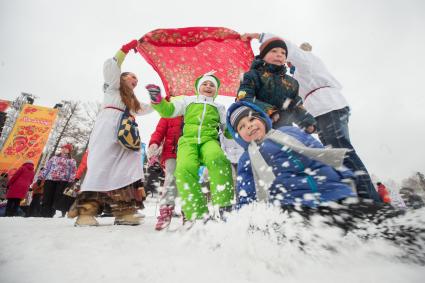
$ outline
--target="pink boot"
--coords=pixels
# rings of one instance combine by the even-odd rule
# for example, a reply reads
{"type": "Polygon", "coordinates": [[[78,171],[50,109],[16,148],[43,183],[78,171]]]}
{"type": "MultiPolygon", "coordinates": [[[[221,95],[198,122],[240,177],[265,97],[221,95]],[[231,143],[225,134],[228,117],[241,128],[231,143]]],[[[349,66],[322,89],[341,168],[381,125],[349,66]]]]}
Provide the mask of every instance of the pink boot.
{"type": "Polygon", "coordinates": [[[158,219],[158,221],[155,227],[156,230],[158,231],[163,230],[163,229],[168,227],[171,221],[172,215],[173,215],[174,207],[172,206],[164,206],[160,208],[160,214],[157,219],[158,219]]]}

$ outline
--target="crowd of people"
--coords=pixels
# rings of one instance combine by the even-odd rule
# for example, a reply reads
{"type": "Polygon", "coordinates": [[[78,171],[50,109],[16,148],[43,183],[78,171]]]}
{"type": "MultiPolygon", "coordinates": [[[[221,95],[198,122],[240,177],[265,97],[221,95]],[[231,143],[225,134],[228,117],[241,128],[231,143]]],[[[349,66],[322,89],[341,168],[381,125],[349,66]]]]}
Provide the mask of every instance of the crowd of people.
{"type": "MultiPolygon", "coordinates": [[[[155,230],[166,229],[173,218],[177,196],[181,199],[183,226],[189,228],[197,222],[208,222],[215,211],[215,218],[226,219],[228,213],[255,202],[264,202],[281,207],[285,211],[307,215],[314,213],[337,215],[341,208],[361,219],[382,210],[391,211],[389,192],[380,182],[375,189],[367,170],[350,141],[348,124],[350,108],[341,91],[341,85],[330,73],[322,61],[312,53],[312,46],[307,43],[297,46],[290,41],[271,34],[248,33],[241,36],[242,40],[258,39],[260,44],[259,52],[248,71],[243,75],[235,102],[227,108],[215,100],[220,93],[220,79],[212,71],[201,76],[193,82],[193,96],[174,95],[163,97],[160,86],[151,84],[146,86],[152,104],[145,104],[139,101],[133,92],[139,81],[134,73],[121,71],[121,66],[130,50],[137,48],[139,41],[133,40],[124,46],[104,64],[104,91],[103,108],[96,119],[84,160],[78,170],[71,154],[73,148],[69,143],[63,146],[60,153],[50,158],[32,185],[33,203],[29,211],[30,216],[54,217],[56,209],[76,219],[75,226],[97,226],[96,216],[106,209],[114,216],[116,225],[140,225],[140,218],[137,212],[143,205],[145,195],[142,173],[141,151],[126,148],[117,142],[117,133],[123,113],[129,113],[130,117],[158,112],[161,117],[148,145],[148,164],[160,164],[166,176],[160,190],[160,208],[155,230]],[[65,190],[80,181],[83,170],[88,170],[77,195],[67,200],[65,190]],[[200,182],[199,170],[204,165],[208,174],[208,195],[200,182]]],[[[24,198],[34,178],[34,165],[27,161],[8,181],[6,216],[16,216],[19,203],[24,198]]]]}

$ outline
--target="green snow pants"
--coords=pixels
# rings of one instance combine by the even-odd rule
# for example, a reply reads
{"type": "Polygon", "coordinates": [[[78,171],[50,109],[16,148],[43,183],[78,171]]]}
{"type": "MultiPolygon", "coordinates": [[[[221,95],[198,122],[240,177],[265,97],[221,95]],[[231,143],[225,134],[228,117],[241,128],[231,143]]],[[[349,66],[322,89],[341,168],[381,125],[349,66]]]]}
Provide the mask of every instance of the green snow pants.
{"type": "Polygon", "coordinates": [[[212,203],[214,206],[223,207],[230,206],[234,195],[232,174],[230,161],[226,157],[217,140],[210,140],[200,144],[188,142],[182,137],[179,142],[177,156],[177,166],[175,171],[176,183],[177,188],[182,201],[182,209],[185,215],[188,220],[201,219],[208,213],[207,201],[201,189],[201,185],[199,181],[198,171],[201,164],[207,166],[210,182],[210,187],[212,203]]]}

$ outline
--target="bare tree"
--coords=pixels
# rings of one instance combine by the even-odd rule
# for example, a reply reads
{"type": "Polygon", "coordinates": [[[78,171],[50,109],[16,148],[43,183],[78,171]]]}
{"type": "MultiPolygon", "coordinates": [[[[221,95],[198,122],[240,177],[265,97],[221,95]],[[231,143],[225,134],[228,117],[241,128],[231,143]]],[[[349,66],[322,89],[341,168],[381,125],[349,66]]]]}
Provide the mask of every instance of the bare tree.
{"type": "Polygon", "coordinates": [[[101,108],[101,104],[97,102],[89,102],[83,103],[79,101],[71,101],[67,110],[62,119],[63,126],[60,128],[60,132],[56,141],[53,153],[55,152],[60,144],[66,143],[70,143],[74,145],[75,149],[74,153],[77,155],[81,155],[87,148],[90,134],[93,128],[95,120],[101,108]]]}
{"type": "Polygon", "coordinates": [[[411,189],[420,195],[425,195],[425,181],[424,174],[420,172],[417,172],[411,176],[407,178],[402,181],[402,186],[406,188],[410,188],[411,189]]]}
{"type": "Polygon", "coordinates": [[[416,175],[418,178],[419,183],[423,191],[424,193],[425,191],[425,178],[424,174],[420,172],[416,172],[416,175]]]}
{"type": "Polygon", "coordinates": [[[72,124],[70,126],[71,120],[73,117],[77,112],[80,102],[75,102],[71,101],[66,105],[68,106],[63,112],[63,117],[58,117],[59,121],[57,122],[62,124],[61,126],[63,127],[59,128],[59,132],[60,131],[58,135],[53,149],[51,153],[52,155],[56,152],[58,147],[62,140],[67,138],[68,136],[69,138],[69,129],[71,128],[72,124]]]}

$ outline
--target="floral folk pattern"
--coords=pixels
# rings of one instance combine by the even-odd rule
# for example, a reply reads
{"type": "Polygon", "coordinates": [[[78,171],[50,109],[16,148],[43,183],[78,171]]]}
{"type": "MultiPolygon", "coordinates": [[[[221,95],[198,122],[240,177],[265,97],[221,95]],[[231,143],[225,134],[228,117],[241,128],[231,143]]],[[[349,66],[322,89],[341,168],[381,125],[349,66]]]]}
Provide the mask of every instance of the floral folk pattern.
{"type": "Polygon", "coordinates": [[[205,73],[214,70],[216,71],[215,75],[219,78],[221,82],[220,95],[231,96],[236,96],[242,74],[248,70],[253,59],[253,55],[249,41],[242,41],[239,34],[232,30],[226,28],[204,27],[192,27],[194,28],[170,29],[160,29],[152,31],[142,37],[141,42],[138,48],[139,52],[155,70],[160,76],[164,85],[167,95],[193,95],[195,79],[205,73]]]}

